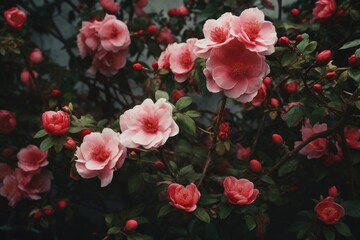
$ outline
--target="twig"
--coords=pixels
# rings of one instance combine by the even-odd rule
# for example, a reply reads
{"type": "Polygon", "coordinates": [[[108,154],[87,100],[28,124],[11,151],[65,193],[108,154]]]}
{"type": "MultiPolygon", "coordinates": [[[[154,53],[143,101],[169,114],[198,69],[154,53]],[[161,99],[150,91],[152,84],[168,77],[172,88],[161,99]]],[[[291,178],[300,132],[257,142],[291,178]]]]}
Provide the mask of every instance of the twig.
{"type": "Polygon", "coordinates": [[[263,116],[260,123],[256,136],[251,148],[250,157],[252,157],[254,153],[259,139],[261,134],[262,134],[265,124],[265,120],[267,115],[267,112],[264,112],[263,116]]]}

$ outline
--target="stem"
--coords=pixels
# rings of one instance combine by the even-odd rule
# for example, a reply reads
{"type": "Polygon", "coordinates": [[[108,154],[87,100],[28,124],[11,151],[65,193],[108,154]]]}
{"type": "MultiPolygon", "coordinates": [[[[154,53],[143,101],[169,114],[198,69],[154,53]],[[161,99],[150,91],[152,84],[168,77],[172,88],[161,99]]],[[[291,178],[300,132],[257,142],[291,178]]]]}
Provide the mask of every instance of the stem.
{"type": "Polygon", "coordinates": [[[178,181],[178,179],[171,166],[169,162],[165,156],[165,152],[162,147],[161,149],[160,147],[160,151],[162,156],[161,160],[164,164],[166,168],[168,173],[174,178],[177,183],[178,181]]]}
{"type": "Polygon", "coordinates": [[[281,20],[282,16],[282,0],[278,0],[278,5],[279,9],[278,10],[278,19],[281,20]]]}
{"type": "Polygon", "coordinates": [[[221,117],[225,108],[227,98],[228,97],[224,96],[223,97],[221,100],[221,105],[217,114],[217,117],[216,122],[214,128],[214,133],[211,146],[208,152],[208,153],[205,165],[204,166],[201,177],[198,182],[197,187],[199,187],[202,183],[212,159],[211,157],[216,145],[217,141],[217,137],[219,128],[221,121],[221,117]]]}
{"type": "Polygon", "coordinates": [[[265,121],[267,113],[265,111],[264,113],[260,123],[256,136],[251,148],[250,156],[250,160],[253,155],[255,151],[257,144],[261,134],[262,134],[263,130],[265,126],[265,121]]]}
{"type": "Polygon", "coordinates": [[[347,183],[350,194],[350,197],[354,196],[354,191],[355,193],[354,186],[353,176],[352,165],[351,156],[349,150],[344,132],[344,130],[343,128],[340,132],[341,140],[341,147],[343,152],[344,158],[345,162],[346,160],[347,167],[348,179],[347,183]]]}

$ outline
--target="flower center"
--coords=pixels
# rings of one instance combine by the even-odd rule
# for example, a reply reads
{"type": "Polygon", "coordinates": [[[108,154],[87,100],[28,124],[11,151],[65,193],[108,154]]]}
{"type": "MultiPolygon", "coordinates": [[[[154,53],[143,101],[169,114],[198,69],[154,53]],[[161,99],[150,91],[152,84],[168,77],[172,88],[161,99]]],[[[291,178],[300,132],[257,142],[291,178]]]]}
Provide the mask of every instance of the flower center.
{"type": "Polygon", "coordinates": [[[184,205],[191,203],[192,197],[190,193],[186,188],[183,188],[179,190],[176,194],[176,198],[178,202],[184,205]]]}
{"type": "Polygon", "coordinates": [[[180,63],[183,68],[190,68],[193,63],[192,59],[191,58],[190,52],[188,51],[185,52],[181,54],[181,58],[180,63]]]}
{"type": "Polygon", "coordinates": [[[216,27],[212,32],[211,30],[210,36],[211,40],[217,43],[221,43],[225,41],[226,40],[227,32],[227,31],[220,27],[216,27]]]}
{"type": "Polygon", "coordinates": [[[246,65],[242,63],[237,63],[233,65],[232,70],[230,73],[230,76],[234,79],[242,78],[246,76],[247,76],[248,72],[248,68],[247,65],[246,65]]]}
{"type": "Polygon", "coordinates": [[[10,18],[11,18],[11,20],[17,23],[24,21],[23,20],[23,16],[22,16],[19,14],[12,14],[10,18]]]}
{"type": "Polygon", "coordinates": [[[95,160],[99,162],[104,162],[110,155],[110,151],[103,146],[104,145],[100,145],[95,147],[94,148],[91,153],[91,157],[95,160]]]}
{"type": "Polygon", "coordinates": [[[157,123],[156,119],[146,119],[143,123],[143,129],[145,132],[152,133],[156,133],[158,130],[158,121],[157,123]]]}
{"type": "Polygon", "coordinates": [[[332,207],[325,207],[322,212],[322,214],[323,214],[328,218],[330,218],[336,215],[337,211],[332,207]]]}
{"type": "Polygon", "coordinates": [[[252,22],[247,22],[245,25],[244,30],[247,35],[251,41],[253,41],[259,36],[260,28],[260,24],[256,21],[250,21],[252,22]]]}

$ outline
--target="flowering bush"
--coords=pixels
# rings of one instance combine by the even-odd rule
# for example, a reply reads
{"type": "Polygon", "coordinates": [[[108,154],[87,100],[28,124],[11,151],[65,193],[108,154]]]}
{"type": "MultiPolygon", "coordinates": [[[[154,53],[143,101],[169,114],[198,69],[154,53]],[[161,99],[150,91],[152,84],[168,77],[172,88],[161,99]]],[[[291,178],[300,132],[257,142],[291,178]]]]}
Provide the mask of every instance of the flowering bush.
{"type": "Polygon", "coordinates": [[[167,239],[295,239],[313,240],[359,239],[360,209],[360,47],[360,4],[354,0],[295,1],[291,4],[279,0],[275,9],[273,1],[200,0],[166,1],[172,8],[151,12],[151,5],[160,1],[137,0],[61,1],[30,1],[5,1],[0,4],[1,15],[0,55],[2,87],[0,94],[0,239],[125,239],[134,240],[167,239]]]}

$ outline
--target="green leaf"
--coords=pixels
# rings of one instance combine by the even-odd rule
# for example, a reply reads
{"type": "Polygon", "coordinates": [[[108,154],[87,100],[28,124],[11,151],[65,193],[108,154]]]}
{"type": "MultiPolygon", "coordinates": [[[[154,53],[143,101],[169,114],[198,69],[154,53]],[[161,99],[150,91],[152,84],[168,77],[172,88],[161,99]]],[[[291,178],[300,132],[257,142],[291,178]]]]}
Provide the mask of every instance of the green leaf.
{"type": "Polygon", "coordinates": [[[177,119],[182,126],[184,131],[193,136],[197,135],[196,134],[196,125],[194,120],[188,116],[184,114],[180,113],[176,113],[176,115],[177,119]]]}
{"type": "Polygon", "coordinates": [[[345,209],[345,213],[347,216],[356,217],[360,217],[360,201],[346,201],[341,204],[344,208],[345,209]]]}
{"type": "Polygon", "coordinates": [[[327,112],[327,108],[322,107],[318,107],[313,111],[311,113],[309,119],[310,119],[310,123],[313,124],[317,123],[318,122],[322,122],[323,118],[326,116],[327,112]]]}
{"type": "Polygon", "coordinates": [[[205,9],[200,12],[197,17],[197,23],[201,23],[201,22],[205,21],[215,15],[218,11],[218,7],[213,4],[208,4],[205,9]]]}
{"type": "Polygon", "coordinates": [[[254,230],[256,226],[256,222],[253,217],[249,215],[245,215],[244,218],[245,218],[245,222],[247,226],[249,231],[253,230],[253,228],[254,230]]]}
{"type": "Polygon", "coordinates": [[[296,62],[297,60],[297,56],[296,52],[290,51],[286,51],[281,60],[281,65],[284,66],[289,66],[296,62]]]}
{"type": "Polygon", "coordinates": [[[353,40],[344,44],[341,48],[340,46],[341,51],[343,49],[353,48],[351,47],[359,46],[360,44],[360,39],[357,39],[353,40]]]}
{"type": "Polygon", "coordinates": [[[46,129],[42,129],[38,131],[33,137],[34,138],[40,138],[48,134],[45,130],[46,129]]]}
{"type": "Polygon", "coordinates": [[[360,58],[360,48],[358,48],[355,52],[355,56],[358,58],[360,58]]]}
{"type": "Polygon", "coordinates": [[[316,48],[317,47],[317,43],[316,41],[312,41],[305,47],[304,52],[304,54],[308,54],[313,52],[316,48]]]}
{"type": "Polygon", "coordinates": [[[108,228],[107,234],[109,235],[113,234],[117,234],[121,232],[121,228],[118,226],[115,226],[111,227],[109,230],[108,228]]]}
{"type": "Polygon", "coordinates": [[[353,79],[354,79],[355,82],[360,83],[360,70],[358,69],[350,69],[348,72],[349,76],[353,79]]]}
{"type": "Polygon", "coordinates": [[[185,112],[186,115],[192,118],[197,118],[201,116],[201,113],[197,111],[192,110],[188,110],[190,111],[185,112]]]}
{"type": "Polygon", "coordinates": [[[280,177],[281,177],[292,172],[296,171],[296,170],[298,166],[299,161],[295,159],[293,159],[287,162],[279,169],[278,173],[280,177]]]}
{"type": "Polygon", "coordinates": [[[166,92],[161,90],[157,90],[155,93],[155,99],[157,100],[161,98],[166,98],[164,99],[169,100],[169,94],[166,92]]]}
{"type": "Polygon", "coordinates": [[[286,118],[285,120],[289,128],[293,126],[303,117],[303,113],[302,108],[301,106],[293,106],[286,114],[286,118]]]}
{"type": "Polygon", "coordinates": [[[50,136],[46,138],[40,143],[40,149],[43,151],[45,151],[51,148],[55,143],[54,138],[51,136],[50,136]]]}
{"type": "Polygon", "coordinates": [[[275,185],[276,184],[273,179],[269,176],[265,175],[264,174],[261,178],[262,181],[272,185],[275,185]]]}
{"type": "Polygon", "coordinates": [[[81,127],[70,127],[69,131],[67,132],[72,133],[77,133],[81,131],[82,130],[84,129],[81,127]]]}
{"type": "Polygon", "coordinates": [[[127,240],[152,240],[154,239],[150,236],[138,233],[132,233],[130,234],[126,234],[127,240]]]}
{"type": "Polygon", "coordinates": [[[157,73],[159,74],[157,75],[163,76],[168,75],[170,73],[169,70],[165,69],[160,69],[157,73]]]}
{"type": "Polygon", "coordinates": [[[309,42],[308,38],[304,38],[297,46],[297,47],[299,50],[299,51],[303,52],[309,43],[309,42]]]}
{"type": "Polygon", "coordinates": [[[339,222],[335,225],[334,224],[336,231],[337,229],[337,232],[346,237],[348,237],[352,236],[351,230],[350,229],[345,223],[339,222]]]}
{"type": "Polygon", "coordinates": [[[172,209],[170,205],[168,204],[166,204],[162,206],[159,211],[158,214],[157,218],[160,218],[166,215],[171,212],[172,209]]]}
{"type": "Polygon", "coordinates": [[[323,226],[322,230],[326,240],[335,240],[335,232],[333,228],[334,227],[327,226],[323,226]]]}
{"type": "Polygon", "coordinates": [[[278,205],[282,204],[281,203],[281,194],[278,188],[276,187],[270,187],[268,191],[268,196],[270,201],[276,203],[278,205]]]}
{"type": "Polygon", "coordinates": [[[176,105],[175,105],[178,110],[180,110],[189,106],[192,102],[192,98],[187,96],[180,98],[176,103],[176,105]]]}
{"type": "Polygon", "coordinates": [[[195,216],[200,220],[204,222],[209,223],[210,221],[211,220],[209,215],[205,209],[201,207],[197,207],[194,213],[195,216]]]}
{"type": "Polygon", "coordinates": [[[107,214],[105,217],[105,221],[109,226],[111,224],[114,218],[114,214],[107,214]]]}
{"type": "Polygon", "coordinates": [[[192,176],[191,175],[195,173],[193,166],[194,165],[188,165],[184,167],[179,170],[179,174],[178,174],[180,178],[184,179],[188,179],[192,176]]]}
{"type": "Polygon", "coordinates": [[[57,153],[61,151],[67,139],[67,137],[65,136],[62,136],[58,137],[54,137],[54,148],[57,153]]]}
{"type": "Polygon", "coordinates": [[[220,219],[224,219],[228,217],[230,214],[233,208],[234,207],[228,204],[222,204],[224,205],[220,205],[218,209],[218,212],[217,212],[220,218],[220,219]]]}
{"type": "Polygon", "coordinates": [[[221,198],[224,195],[220,194],[202,194],[200,200],[199,199],[199,204],[204,205],[212,205],[219,202],[221,198]]]}

